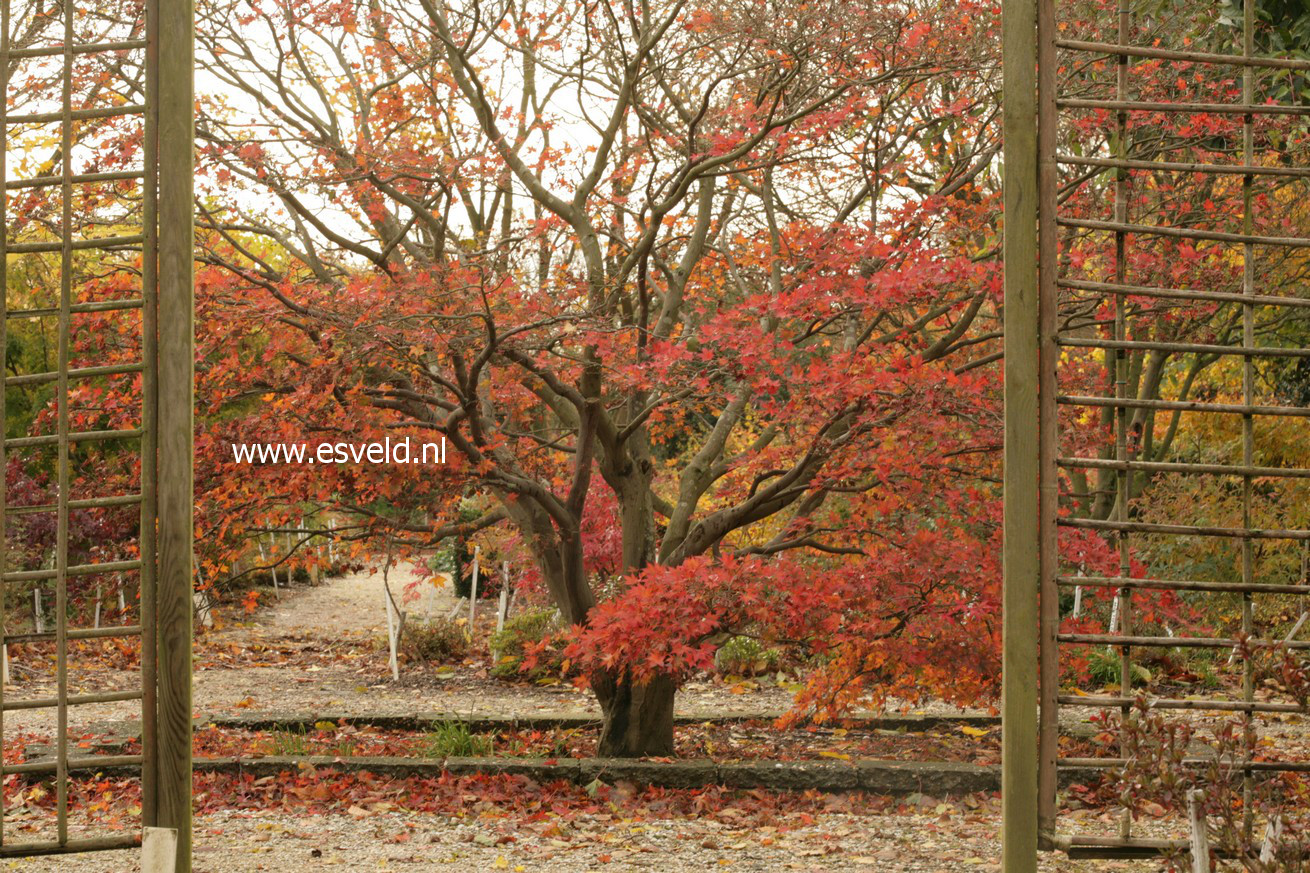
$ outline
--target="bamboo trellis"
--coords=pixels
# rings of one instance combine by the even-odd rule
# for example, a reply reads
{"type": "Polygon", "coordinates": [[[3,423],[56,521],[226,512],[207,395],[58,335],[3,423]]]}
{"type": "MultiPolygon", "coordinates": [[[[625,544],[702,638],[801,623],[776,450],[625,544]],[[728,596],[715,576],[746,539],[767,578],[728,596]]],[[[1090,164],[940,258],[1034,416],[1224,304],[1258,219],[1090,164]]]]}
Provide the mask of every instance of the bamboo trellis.
{"type": "MultiPolygon", "coordinates": [[[[1260,74],[1310,72],[1310,60],[1256,55],[1255,3],[1245,2],[1231,53],[1191,51],[1142,42],[1133,3],[1121,0],[1096,40],[1063,38],[1055,0],[1007,0],[1004,4],[1006,276],[1006,447],[1004,847],[1006,871],[1035,871],[1038,846],[1091,856],[1130,856],[1189,847],[1187,836],[1146,838],[1125,811],[1114,834],[1069,832],[1060,816],[1057,788],[1064,773],[1120,769],[1127,758],[1061,756],[1061,718],[1108,710],[1126,714],[1135,701],[1134,658],[1144,649],[1207,649],[1232,652],[1241,673],[1241,694],[1201,693],[1148,698],[1152,709],[1236,715],[1251,732],[1265,714],[1304,712],[1300,703],[1256,696],[1254,652],[1277,647],[1304,652],[1310,641],[1278,638],[1255,621],[1259,597],[1310,595],[1303,572],[1271,581],[1260,561],[1260,544],[1310,541],[1310,531],[1258,525],[1256,491],[1310,478],[1310,469],[1257,462],[1257,422],[1310,418],[1310,408],[1266,400],[1258,389],[1258,361],[1310,358],[1310,348],[1261,341],[1257,323],[1263,313],[1305,310],[1310,297],[1266,293],[1258,270],[1269,253],[1310,249],[1310,238],[1259,233],[1257,180],[1310,180],[1310,166],[1259,164],[1255,144],[1259,121],[1310,116],[1310,106],[1260,97],[1260,74]],[[1133,180],[1145,173],[1232,177],[1240,186],[1240,231],[1131,220],[1133,180]],[[1146,158],[1130,153],[1134,118],[1144,112],[1191,118],[1203,114],[1238,120],[1234,163],[1146,158]],[[1130,355],[1198,355],[1239,359],[1240,395],[1224,400],[1137,396],[1130,388],[1130,355]],[[1140,459],[1138,439],[1158,414],[1239,418],[1240,459],[1230,464],[1140,459]],[[1164,286],[1132,275],[1133,247],[1160,240],[1223,247],[1241,268],[1240,281],[1228,291],[1164,286]],[[1240,521],[1225,525],[1204,522],[1195,508],[1175,507],[1175,517],[1145,521],[1135,513],[1134,476],[1222,477],[1235,483],[1240,521]],[[1192,599],[1226,596],[1240,599],[1240,638],[1160,635],[1135,630],[1135,608],[1149,592],[1179,592],[1192,599]],[[1215,82],[1229,69],[1240,74],[1240,98],[1230,103],[1150,100],[1134,96],[1133,64],[1146,61],[1202,69],[1215,82]],[[1237,342],[1216,342],[1211,336],[1145,340],[1137,329],[1154,316],[1133,303],[1140,300],[1211,304],[1232,308],[1237,342]],[[1154,578],[1160,567],[1137,560],[1144,546],[1157,542],[1192,543],[1211,540],[1235,542],[1237,578],[1224,580],[1154,578]],[[1094,695],[1061,693],[1062,654],[1107,646],[1118,655],[1119,693],[1094,695]],[[1061,632],[1060,594],[1078,587],[1114,591],[1116,624],[1104,633],[1061,632]],[[1094,531],[1112,543],[1119,559],[1116,572],[1089,576],[1074,570],[1061,554],[1061,531],[1094,531]],[[1099,458],[1070,453],[1060,425],[1062,411],[1099,412],[1113,437],[1099,458]],[[1110,512],[1101,518],[1062,512],[1071,502],[1062,485],[1073,471],[1103,474],[1110,512]],[[1069,154],[1060,144],[1070,117],[1102,112],[1109,120],[1104,152],[1092,155],[1069,154]],[[1065,391],[1069,354],[1100,355],[1109,380],[1100,395],[1065,391]],[[1111,173],[1104,205],[1108,218],[1066,215],[1067,193],[1111,173]],[[1067,96],[1060,92],[1062,71],[1111,63],[1102,94],[1067,96]],[[1106,234],[1112,254],[1079,272],[1063,258],[1067,239],[1106,234]],[[1101,335],[1069,325],[1063,317],[1071,301],[1109,311],[1101,335]]],[[[1247,797],[1255,773],[1310,772],[1310,763],[1246,758],[1233,764],[1245,781],[1247,797]]],[[[1184,767],[1209,763],[1190,757],[1184,767]]]]}
{"type": "Polygon", "coordinates": [[[0,796],[0,857],[77,853],[139,846],[142,832],[100,831],[75,819],[70,788],[78,775],[114,767],[139,770],[142,794],[141,824],[178,830],[178,871],[190,870],[191,745],[192,327],[192,7],[189,0],[148,0],[111,22],[109,10],[80,7],[67,0],[49,5],[18,0],[0,0],[0,208],[0,289],[0,345],[6,389],[53,386],[54,433],[6,437],[9,392],[0,419],[0,465],[53,450],[54,501],[34,504],[9,495],[0,474],[0,546],[7,545],[6,527],[53,515],[56,534],[46,570],[4,568],[9,549],[0,548],[3,595],[23,585],[48,585],[54,593],[53,630],[23,632],[0,596],[0,644],[54,644],[54,694],[0,688],[0,738],[10,750],[4,715],[22,710],[54,710],[51,759],[0,764],[0,774],[54,775],[54,824],[34,837],[3,828],[3,800],[0,796]],[[95,756],[70,745],[70,719],[84,707],[127,700],[140,705],[141,752],[95,756]],[[77,692],[70,643],[113,637],[139,641],[140,681],[124,690],[77,692]],[[134,507],[141,513],[135,543],[118,544],[132,559],[76,564],[70,560],[70,515],[134,507]],[[77,497],[73,479],[74,449],[109,442],[137,447],[141,479],[135,493],[77,497]],[[140,417],[137,427],[76,430],[72,406],[76,386],[119,376],[139,379],[140,417]],[[140,602],[122,624],[78,628],[69,580],[105,574],[134,578],[140,602]],[[74,364],[77,342],[87,329],[83,316],[107,313],[136,314],[140,360],[124,364],[74,364]],[[141,138],[137,168],[107,171],[95,169],[95,142],[80,139],[87,124],[108,120],[132,126],[141,138]],[[26,361],[10,357],[8,338],[15,324],[35,325],[43,334],[54,325],[55,366],[25,373],[26,361]],[[111,299],[83,299],[75,253],[99,251],[101,273],[129,274],[134,292],[111,299]],[[60,93],[44,111],[14,110],[31,96],[13,83],[23,65],[39,65],[60,93]],[[13,169],[30,166],[24,136],[43,127],[54,132],[55,159],[34,174],[13,169]],[[33,191],[58,204],[54,219],[35,227],[13,212],[12,201],[33,191]],[[135,206],[104,221],[90,211],[88,191],[112,184],[135,206]],[[96,61],[125,75],[127,87],[79,89],[78,67],[96,61]],[[38,293],[14,271],[24,256],[41,258],[49,290],[38,293]],[[139,100],[123,94],[135,87],[139,100]]]}

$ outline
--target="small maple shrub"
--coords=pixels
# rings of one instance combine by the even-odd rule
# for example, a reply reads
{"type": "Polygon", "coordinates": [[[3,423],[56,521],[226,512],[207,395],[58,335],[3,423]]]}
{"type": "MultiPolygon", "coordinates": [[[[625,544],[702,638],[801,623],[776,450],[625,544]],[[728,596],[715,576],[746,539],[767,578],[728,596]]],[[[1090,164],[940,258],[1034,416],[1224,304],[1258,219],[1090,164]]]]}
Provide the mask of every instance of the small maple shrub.
{"type": "Polygon", "coordinates": [[[443,617],[436,617],[423,624],[415,624],[405,628],[400,645],[400,654],[407,662],[430,663],[439,663],[463,658],[468,652],[468,638],[463,626],[456,621],[443,617]]]}

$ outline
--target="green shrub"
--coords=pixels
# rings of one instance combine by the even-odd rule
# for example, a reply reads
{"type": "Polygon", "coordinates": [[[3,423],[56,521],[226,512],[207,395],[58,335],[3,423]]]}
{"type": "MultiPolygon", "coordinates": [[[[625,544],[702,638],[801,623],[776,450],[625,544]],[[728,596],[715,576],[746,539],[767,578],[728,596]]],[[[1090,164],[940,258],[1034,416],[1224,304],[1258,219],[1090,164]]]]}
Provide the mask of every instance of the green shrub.
{"type": "Polygon", "coordinates": [[[782,659],[782,653],[777,649],[767,647],[758,640],[752,637],[734,636],[718,649],[715,656],[716,666],[721,674],[728,675],[749,676],[775,672],[778,668],[782,659]]]}
{"type": "Polygon", "coordinates": [[[554,610],[538,609],[522,613],[507,620],[503,630],[491,636],[490,647],[496,658],[490,673],[493,677],[510,680],[524,678],[535,681],[551,676],[558,676],[563,670],[562,644],[553,645],[532,670],[524,672],[520,669],[527,646],[541,641],[554,634],[560,627],[554,610]]]}
{"type": "Polygon", "coordinates": [[[432,758],[461,757],[478,757],[491,755],[493,747],[492,737],[475,734],[466,722],[440,722],[420,742],[419,751],[422,756],[432,758]]]}
{"type": "MultiPolygon", "coordinates": [[[[1121,667],[1120,654],[1108,647],[1092,649],[1088,657],[1088,672],[1091,679],[1102,685],[1119,685],[1121,678],[1121,667]]],[[[1146,668],[1137,663],[1132,663],[1130,669],[1134,683],[1149,684],[1152,680],[1152,675],[1146,668]]]]}
{"type": "Polygon", "coordinates": [[[400,642],[400,654],[407,662],[428,663],[442,663],[463,658],[468,652],[469,639],[464,626],[458,622],[444,617],[437,617],[424,624],[406,625],[400,642]]]}

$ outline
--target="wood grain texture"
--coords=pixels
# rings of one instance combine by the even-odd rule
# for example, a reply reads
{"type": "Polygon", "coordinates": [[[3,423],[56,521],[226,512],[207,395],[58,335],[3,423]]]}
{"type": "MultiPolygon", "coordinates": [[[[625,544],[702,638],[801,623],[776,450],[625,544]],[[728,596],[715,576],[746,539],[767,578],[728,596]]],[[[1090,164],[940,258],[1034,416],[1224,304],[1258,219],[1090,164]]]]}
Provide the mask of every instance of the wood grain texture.
{"type": "Polygon", "coordinates": [[[1004,99],[1004,287],[1005,377],[1003,668],[1002,692],[1003,744],[1002,754],[1003,868],[1007,873],[1032,873],[1036,870],[1038,845],[1037,658],[1039,547],[1038,476],[1038,299],[1036,89],[1036,0],[1004,0],[1002,7],[1004,99]]]}
{"type": "Polygon", "coordinates": [[[158,667],[157,778],[158,825],[177,831],[177,873],[191,871],[191,729],[192,614],[194,301],[193,296],[193,6],[191,0],[158,0],[159,100],[159,264],[157,438],[158,571],[157,576],[158,667]]]}

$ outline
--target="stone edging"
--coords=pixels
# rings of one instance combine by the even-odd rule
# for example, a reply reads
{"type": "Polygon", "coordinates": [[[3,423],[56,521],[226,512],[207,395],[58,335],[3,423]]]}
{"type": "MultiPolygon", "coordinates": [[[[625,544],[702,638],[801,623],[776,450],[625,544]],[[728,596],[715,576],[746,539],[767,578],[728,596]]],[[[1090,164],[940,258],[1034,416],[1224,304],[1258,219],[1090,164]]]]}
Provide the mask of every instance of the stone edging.
{"type": "Polygon", "coordinates": [[[398,776],[424,776],[488,774],[520,775],[542,782],[565,780],[581,784],[625,780],[645,785],[684,789],[720,785],[732,788],[788,791],[813,790],[828,792],[859,791],[898,796],[921,793],[937,796],[1000,790],[999,767],[949,762],[910,762],[866,759],[847,762],[811,761],[780,762],[756,761],[720,763],[704,759],[660,761],[594,758],[580,759],[448,758],[440,761],[382,757],[274,756],[260,758],[198,758],[193,763],[196,772],[237,772],[263,777],[310,767],[349,772],[367,772],[398,776]]]}
{"type": "MultiPolygon", "coordinates": [[[[454,722],[466,725],[473,732],[487,732],[510,728],[581,728],[598,726],[601,722],[600,716],[586,713],[545,715],[541,714],[493,714],[430,712],[366,714],[325,711],[320,713],[263,713],[244,715],[206,715],[197,719],[197,725],[256,731],[309,729],[318,722],[326,721],[391,730],[424,730],[436,724],[454,722]]],[[[914,732],[942,726],[996,727],[1000,725],[1000,716],[976,715],[889,715],[844,719],[830,727],[846,726],[868,730],[902,730],[914,732]]],[[[782,712],[727,711],[719,714],[703,716],[679,715],[675,717],[675,724],[727,723],[778,719],[782,712]]]]}

